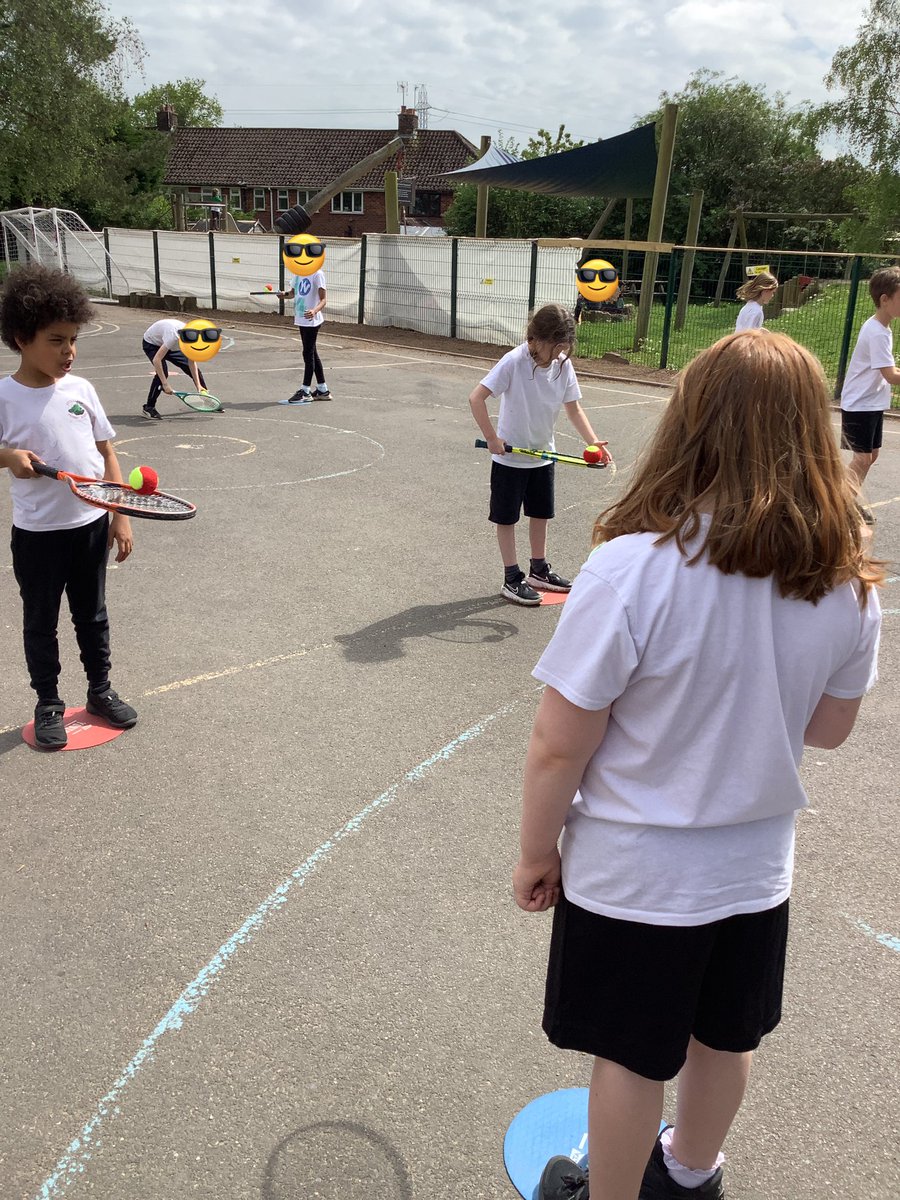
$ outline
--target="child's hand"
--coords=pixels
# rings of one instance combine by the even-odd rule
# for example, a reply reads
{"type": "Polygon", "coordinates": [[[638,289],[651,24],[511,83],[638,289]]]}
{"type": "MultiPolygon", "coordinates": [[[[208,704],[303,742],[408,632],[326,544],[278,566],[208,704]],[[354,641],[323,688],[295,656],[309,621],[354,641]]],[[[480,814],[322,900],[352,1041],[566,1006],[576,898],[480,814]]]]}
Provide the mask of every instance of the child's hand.
{"type": "Polygon", "coordinates": [[[16,478],[23,479],[38,478],[37,472],[31,468],[31,463],[35,461],[40,462],[41,460],[38,455],[30,451],[24,450],[10,449],[5,452],[6,461],[5,465],[16,478]]]}
{"type": "Polygon", "coordinates": [[[491,454],[502,455],[506,453],[506,445],[504,440],[495,435],[486,439],[488,448],[491,454]]]}
{"type": "Polygon", "coordinates": [[[551,855],[541,863],[532,864],[524,863],[520,860],[513,873],[513,888],[515,901],[520,908],[527,912],[544,912],[558,903],[561,890],[561,862],[558,849],[554,849],[551,855]]]}
{"type": "Polygon", "coordinates": [[[173,395],[173,389],[167,384],[162,385],[162,391],[167,395],[173,395]]]}
{"type": "Polygon", "coordinates": [[[123,562],[133,551],[133,537],[129,518],[122,513],[115,513],[112,517],[109,528],[108,548],[112,547],[114,540],[117,546],[116,562],[123,562]]]}

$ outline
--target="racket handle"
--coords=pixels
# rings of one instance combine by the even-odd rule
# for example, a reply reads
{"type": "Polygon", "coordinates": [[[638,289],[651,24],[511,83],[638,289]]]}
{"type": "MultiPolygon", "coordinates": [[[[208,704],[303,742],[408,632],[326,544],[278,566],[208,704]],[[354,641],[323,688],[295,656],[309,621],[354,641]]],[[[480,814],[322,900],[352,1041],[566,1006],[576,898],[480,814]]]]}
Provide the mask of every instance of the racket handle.
{"type": "MultiPolygon", "coordinates": [[[[475,446],[478,448],[487,448],[488,444],[486,440],[477,438],[475,440],[475,446]]],[[[506,452],[512,452],[513,448],[510,444],[504,443],[506,452]]]]}
{"type": "Polygon", "coordinates": [[[43,463],[31,460],[31,467],[37,474],[51,478],[57,479],[61,477],[60,473],[58,469],[47,465],[43,463]]]}

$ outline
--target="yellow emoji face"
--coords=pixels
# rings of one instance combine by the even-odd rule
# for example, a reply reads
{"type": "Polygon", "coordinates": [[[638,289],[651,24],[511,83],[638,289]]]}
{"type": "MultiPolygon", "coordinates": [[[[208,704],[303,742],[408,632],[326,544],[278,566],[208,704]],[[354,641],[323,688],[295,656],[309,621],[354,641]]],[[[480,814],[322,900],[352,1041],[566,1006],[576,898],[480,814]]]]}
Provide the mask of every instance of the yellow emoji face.
{"type": "Polygon", "coordinates": [[[587,261],[576,268],[576,285],[581,296],[588,301],[600,302],[612,300],[618,291],[619,283],[616,269],[609,263],[599,258],[595,258],[587,261]]]}
{"type": "Polygon", "coordinates": [[[189,359],[200,362],[207,362],[216,355],[221,347],[222,341],[222,331],[209,320],[197,319],[188,323],[178,331],[179,347],[189,359]]]}
{"type": "Polygon", "coordinates": [[[283,260],[285,265],[289,271],[296,275],[309,276],[313,274],[323,266],[325,258],[325,245],[316,237],[310,234],[303,233],[291,237],[284,243],[283,260]]]}

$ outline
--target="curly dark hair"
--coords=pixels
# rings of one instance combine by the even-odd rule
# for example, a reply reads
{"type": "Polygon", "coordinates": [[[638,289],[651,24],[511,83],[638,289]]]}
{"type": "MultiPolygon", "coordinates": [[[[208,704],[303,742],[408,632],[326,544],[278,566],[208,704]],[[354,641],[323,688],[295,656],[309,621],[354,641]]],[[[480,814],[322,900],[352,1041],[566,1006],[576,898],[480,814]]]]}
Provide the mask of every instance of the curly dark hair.
{"type": "Polygon", "coordinates": [[[5,345],[14,351],[19,351],[20,343],[29,344],[41,329],[60,321],[83,325],[92,319],[94,312],[86,292],[74,278],[62,271],[48,268],[38,264],[30,264],[13,269],[0,292],[0,337],[5,345]]]}

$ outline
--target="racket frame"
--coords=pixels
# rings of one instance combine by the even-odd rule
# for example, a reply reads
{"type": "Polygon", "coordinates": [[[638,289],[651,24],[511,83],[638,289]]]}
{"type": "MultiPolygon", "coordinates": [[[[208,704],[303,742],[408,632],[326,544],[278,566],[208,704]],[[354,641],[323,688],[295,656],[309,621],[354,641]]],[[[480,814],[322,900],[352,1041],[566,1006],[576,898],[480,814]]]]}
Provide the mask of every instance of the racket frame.
{"type": "Polygon", "coordinates": [[[216,412],[223,411],[223,406],[218,398],[210,394],[205,394],[195,391],[186,391],[173,389],[173,394],[193,411],[202,412],[216,412]],[[196,397],[205,403],[198,405],[191,402],[191,397],[196,397]]]}
{"type": "Polygon", "coordinates": [[[196,506],[190,502],[165,492],[139,493],[127,484],[81,476],[32,460],[31,466],[37,474],[67,483],[74,495],[83,502],[108,511],[142,519],[170,520],[185,520],[196,516],[196,506]],[[180,507],[173,510],[164,506],[158,509],[152,507],[153,497],[159,497],[180,507]],[[89,495],[80,489],[79,485],[89,485],[100,490],[99,494],[89,495]],[[131,502],[112,499],[115,494],[135,497],[131,502]],[[101,498],[108,489],[109,498],[101,498]]]}
{"type": "MultiPolygon", "coordinates": [[[[558,462],[568,465],[586,467],[594,469],[605,469],[612,460],[608,462],[589,462],[582,458],[556,452],[536,450],[512,446],[504,442],[506,452],[520,454],[552,462],[558,462]]],[[[476,438],[475,445],[479,448],[487,448],[487,443],[484,439],[476,438]]]]}

